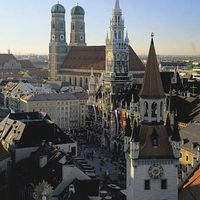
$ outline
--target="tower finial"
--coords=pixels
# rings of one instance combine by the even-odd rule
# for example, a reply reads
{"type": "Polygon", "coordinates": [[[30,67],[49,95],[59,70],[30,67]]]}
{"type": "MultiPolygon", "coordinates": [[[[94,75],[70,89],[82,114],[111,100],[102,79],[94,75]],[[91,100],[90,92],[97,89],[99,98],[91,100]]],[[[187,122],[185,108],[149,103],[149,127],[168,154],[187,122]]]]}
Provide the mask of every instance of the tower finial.
{"type": "Polygon", "coordinates": [[[119,0],[116,0],[115,5],[115,9],[120,9],[119,0]]]}
{"type": "Polygon", "coordinates": [[[153,40],[154,35],[153,31],[152,33],[151,31],[151,37],[153,40]]]}
{"type": "Polygon", "coordinates": [[[128,44],[129,42],[128,31],[126,31],[126,35],[125,40],[128,44]]]}

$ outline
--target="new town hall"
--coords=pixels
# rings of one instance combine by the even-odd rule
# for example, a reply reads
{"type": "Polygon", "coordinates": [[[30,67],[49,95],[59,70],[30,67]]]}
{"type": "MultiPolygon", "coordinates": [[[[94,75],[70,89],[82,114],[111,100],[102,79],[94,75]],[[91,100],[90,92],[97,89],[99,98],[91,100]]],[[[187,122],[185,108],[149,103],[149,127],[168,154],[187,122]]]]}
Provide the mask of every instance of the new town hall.
{"type": "Polygon", "coordinates": [[[124,152],[127,163],[127,188],[126,192],[127,200],[153,200],[157,199],[162,200],[174,200],[178,199],[178,188],[177,184],[178,174],[178,159],[180,156],[180,137],[177,124],[172,112],[165,113],[165,96],[158,67],[153,38],[152,37],[146,69],[143,64],[129,44],[128,33],[124,33],[124,21],[122,17],[122,10],[120,9],[119,0],[116,0],[110,23],[110,28],[106,37],[105,46],[86,46],[86,39],[84,17],[85,13],[82,7],[76,5],[71,11],[71,29],[69,46],[66,42],[65,21],[65,10],[62,5],[57,4],[52,7],[51,38],[49,48],[49,56],[50,80],[57,80],[66,81],[73,85],[88,88],[89,98],[88,103],[94,110],[93,127],[96,126],[95,131],[91,130],[89,134],[95,134],[99,131],[99,138],[104,145],[110,149],[120,149],[116,146],[120,141],[120,136],[124,141],[124,152]],[[140,75],[144,73],[144,79],[142,87],[137,88],[136,85],[141,82],[140,75]],[[120,113],[125,113],[123,117],[120,113]]]}

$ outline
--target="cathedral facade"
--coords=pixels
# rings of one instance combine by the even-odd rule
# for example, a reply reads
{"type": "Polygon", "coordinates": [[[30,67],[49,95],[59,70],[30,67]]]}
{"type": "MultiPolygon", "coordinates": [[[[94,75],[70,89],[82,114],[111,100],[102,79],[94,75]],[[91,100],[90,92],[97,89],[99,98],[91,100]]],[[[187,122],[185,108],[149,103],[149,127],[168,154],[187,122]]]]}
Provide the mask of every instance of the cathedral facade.
{"type": "Polygon", "coordinates": [[[61,4],[57,4],[52,7],[51,37],[49,47],[49,79],[56,80],[66,81],[73,85],[88,88],[89,79],[91,74],[91,70],[93,67],[93,74],[95,78],[95,82],[97,83],[104,72],[104,78],[114,74],[122,80],[122,75],[125,82],[125,76],[135,73],[144,73],[144,65],[129,44],[128,37],[128,33],[125,38],[124,27],[124,21],[122,18],[122,13],[119,5],[119,1],[116,1],[115,6],[113,10],[109,34],[106,38],[106,45],[98,46],[87,46],[86,42],[85,23],[84,19],[85,13],[84,9],[78,5],[71,9],[71,25],[69,46],[67,43],[65,25],[65,9],[61,4]],[[121,67],[122,65],[127,67],[121,67]]]}

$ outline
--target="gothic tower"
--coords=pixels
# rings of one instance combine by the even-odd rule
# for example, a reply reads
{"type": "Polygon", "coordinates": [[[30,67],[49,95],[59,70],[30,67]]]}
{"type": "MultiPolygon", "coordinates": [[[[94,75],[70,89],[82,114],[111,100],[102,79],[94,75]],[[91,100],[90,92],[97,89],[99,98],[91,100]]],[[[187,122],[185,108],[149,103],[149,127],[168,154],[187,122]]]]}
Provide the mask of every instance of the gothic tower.
{"type": "Polygon", "coordinates": [[[65,9],[61,4],[57,4],[53,6],[51,10],[52,17],[51,24],[51,32],[49,48],[49,59],[50,79],[52,80],[56,80],[57,78],[57,73],[64,60],[65,56],[67,55],[68,47],[66,41],[65,21],[65,9]]]}
{"type": "Polygon", "coordinates": [[[113,10],[111,22],[110,20],[110,27],[109,34],[107,34],[106,43],[106,73],[110,74],[111,78],[119,77],[116,79],[123,80],[123,78],[128,76],[129,60],[129,42],[128,35],[126,32],[126,37],[124,37],[124,21],[122,17],[122,12],[119,5],[119,0],[116,0],[115,6],[113,10]]]}
{"type": "Polygon", "coordinates": [[[70,42],[70,46],[86,46],[85,37],[85,25],[84,18],[85,12],[83,8],[77,5],[78,6],[73,7],[71,11],[71,25],[70,42]]]}
{"type": "MultiPolygon", "coordinates": [[[[127,163],[127,200],[153,200],[158,199],[162,200],[166,199],[169,200],[178,200],[178,160],[180,156],[180,137],[177,122],[172,131],[168,121],[168,125],[164,126],[164,102],[165,96],[159,71],[153,39],[153,34],[152,37],[144,79],[143,85],[140,94],[140,120],[138,123],[134,122],[134,125],[132,135],[129,139],[129,148],[126,146],[124,150],[126,155],[127,163]]],[[[127,136],[125,139],[127,144],[127,136]]]]}
{"type": "Polygon", "coordinates": [[[122,11],[119,4],[119,0],[116,0],[114,9],[113,10],[112,14],[112,18],[110,22],[110,29],[108,34],[107,32],[106,43],[106,70],[104,74],[104,86],[105,90],[109,93],[110,97],[105,97],[110,100],[106,100],[110,103],[110,110],[112,110],[116,108],[117,107],[116,102],[116,98],[120,90],[123,89],[126,84],[131,82],[131,77],[129,73],[129,44],[128,33],[124,34],[124,21],[122,17],[122,11]]]}

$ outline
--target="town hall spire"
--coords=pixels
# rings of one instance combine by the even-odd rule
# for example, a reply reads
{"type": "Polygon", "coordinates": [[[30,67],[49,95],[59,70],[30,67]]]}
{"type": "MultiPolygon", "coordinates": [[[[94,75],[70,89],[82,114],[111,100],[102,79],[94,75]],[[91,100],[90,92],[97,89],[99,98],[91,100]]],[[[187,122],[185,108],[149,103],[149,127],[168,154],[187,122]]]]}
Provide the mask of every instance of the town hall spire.
{"type": "Polygon", "coordinates": [[[115,4],[115,8],[113,9],[117,10],[120,10],[119,0],[116,0],[115,4]]]}

